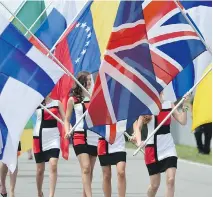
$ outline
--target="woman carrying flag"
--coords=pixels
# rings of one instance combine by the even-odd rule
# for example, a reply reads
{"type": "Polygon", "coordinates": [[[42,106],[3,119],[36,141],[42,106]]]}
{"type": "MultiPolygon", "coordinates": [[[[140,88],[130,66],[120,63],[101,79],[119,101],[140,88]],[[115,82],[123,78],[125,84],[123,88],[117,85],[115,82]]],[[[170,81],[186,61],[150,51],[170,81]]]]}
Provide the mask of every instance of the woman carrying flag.
{"type": "Polygon", "coordinates": [[[115,123],[115,125],[106,126],[107,128],[108,126],[111,131],[109,132],[113,132],[112,129],[117,130],[116,133],[116,137],[115,141],[112,145],[107,142],[104,138],[100,138],[98,144],[98,155],[103,174],[103,188],[104,196],[107,197],[111,197],[112,193],[111,184],[111,167],[112,165],[116,165],[117,172],[118,186],[118,196],[121,197],[125,197],[126,193],[126,172],[125,174],[126,168],[126,159],[125,142],[125,138],[122,131],[120,133],[115,123]]]}
{"type": "MultiPolygon", "coordinates": [[[[50,166],[50,186],[49,197],[53,197],[54,196],[57,179],[57,168],[58,160],[60,152],[60,135],[59,130],[57,126],[57,120],[50,114],[40,107],[38,107],[36,111],[36,116],[37,118],[35,127],[33,133],[33,148],[35,159],[37,166],[36,181],[37,183],[38,197],[43,197],[42,187],[43,183],[45,167],[45,162],[49,162],[50,166]]],[[[48,95],[42,103],[45,107],[51,111],[54,115],[59,116],[64,120],[65,113],[62,105],[60,101],[56,100],[52,100],[48,95]]]]}
{"type": "MultiPolygon", "coordinates": [[[[158,189],[160,185],[161,176],[160,174],[164,172],[166,173],[166,197],[174,197],[175,183],[175,179],[177,164],[177,155],[175,145],[170,131],[171,117],[170,117],[155,134],[147,143],[145,147],[145,161],[148,171],[150,178],[150,185],[148,189],[147,196],[150,197],[155,197],[158,189]]],[[[148,134],[149,136],[160,123],[161,123],[174,107],[174,104],[169,101],[163,101],[163,95],[161,94],[160,96],[162,104],[162,109],[159,114],[160,115],[154,116],[140,116],[138,120],[134,125],[134,131],[136,136],[137,144],[140,145],[144,143],[141,140],[141,129],[143,124],[147,124],[148,130],[148,134]]],[[[186,98],[183,104],[182,111],[181,113],[176,109],[172,115],[181,125],[185,125],[187,122],[187,112],[188,108],[186,105],[186,98]]]]}
{"type": "MultiPolygon", "coordinates": [[[[93,171],[97,156],[97,145],[99,136],[93,132],[88,130],[84,130],[84,119],[82,119],[75,129],[72,137],[74,150],[77,157],[79,161],[81,169],[83,188],[83,197],[92,197],[92,191],[91,187],[92,183],[93,171]]],[[[71,92],[71,96],[68,101],[66,115],[65,120],[65,124],[66,138],[70,138],[70,130],[72,126],[70,125],[70,121],[73,113],[75,113],[76,121],[77,123],[81,117],[87,109],[89,103],[89,99],[86,94],[77,83],[74,88],[71,92]]],[[[91,87],[91,77],[90,73],[86,72],[80,72],[77,77],[77,79],[88,91],[91,87]]]]}

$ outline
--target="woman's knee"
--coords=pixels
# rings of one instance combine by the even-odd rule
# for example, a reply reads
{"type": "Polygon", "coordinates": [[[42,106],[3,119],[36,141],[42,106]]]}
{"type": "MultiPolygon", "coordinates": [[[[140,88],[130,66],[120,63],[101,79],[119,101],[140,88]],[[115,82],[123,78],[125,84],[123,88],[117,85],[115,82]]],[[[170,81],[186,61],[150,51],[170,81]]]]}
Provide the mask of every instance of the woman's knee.
{"type": "Polygon", "coordinates": [[[121,169],[117,171],[118,178],[123,179],[126,177],[125,169],[121,169]]]}
{"type": "Polygon", "coordinates": [[[91,167],[88,163],[88,165],[83,165],[82,168],[82,173],[85,174],[91,174],[91,167]]]}
{"type": "Polygon", "coordinates": [[[42,175],[44,174],[45,168],[44,166],[37,166],[37,174],[41,176],[42,175]]]}
{"type": "Polygon", "coordinates": [[[55,161],[54,163],[50,163],[50,171],[53,173],[57,172],[57,163],[55,161]]]}
{"type": "Polygon", "coordinates": [[[167,177],[167,178],[166,182],[168,187],[174,187],[175,181],[175,177],[170,176],[172,177],[167,177]]]}
{"type": "Polygon", "coordinates": [[[104,181],[109,182],[111,181],[111,170],[107,169],[109,170],[103,170],[103,177],[104,181]]]}
{"type": "Polygon", "coordinates": [[[156,183],[158,182],[154,183],[151,183],[150,186],[153,191],[157,191],[160,185],[160,183],[156,183]]]}
{"type": "Polygon", "coordinates": [[[158,189],[160,185],[160,175],[153,175],[150,180],[150,187],[152,191],[157,192],[158,189]]]}

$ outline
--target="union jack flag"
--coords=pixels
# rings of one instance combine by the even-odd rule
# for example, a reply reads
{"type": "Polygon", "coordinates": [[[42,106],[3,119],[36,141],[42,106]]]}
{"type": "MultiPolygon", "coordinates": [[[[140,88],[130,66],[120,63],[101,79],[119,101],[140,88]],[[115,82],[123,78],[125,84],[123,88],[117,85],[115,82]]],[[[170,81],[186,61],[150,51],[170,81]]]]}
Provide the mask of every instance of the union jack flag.
{"type": "Polygon", "coordinates": [[[91,101],[86,118],[87,126],[105,137],[103,132],[99,133],[98,126],[103,125],[111,125],[122,120],[126,120],[126,127],[130,127],[139,115],[158,114],[161,108],[161,102],[159,96],[160,93],[170,81],[201,53],[205,51],[205,48],[192,28],[180,12],[180,10],[173,1],[122,1],[119,6],[113,29],[111,35],[102,64],[99,70],[99,74],[96,81],[91,101]]]}

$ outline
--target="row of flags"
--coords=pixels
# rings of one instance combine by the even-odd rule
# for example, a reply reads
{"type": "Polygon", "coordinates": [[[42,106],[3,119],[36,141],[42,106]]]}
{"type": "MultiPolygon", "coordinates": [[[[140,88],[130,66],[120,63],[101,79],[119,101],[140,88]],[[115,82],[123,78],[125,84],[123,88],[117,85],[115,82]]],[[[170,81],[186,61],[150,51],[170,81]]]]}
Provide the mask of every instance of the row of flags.
{"type": "MultiPolygon", "coordinates": [[[[192,63],[192,61],[206,50],[196,33],[182,14],[180,10],[176,5],[174,1],[138,1],[136,2],[122,2],[119,4],[117,14],[112,32],[105,54],[104,59],[99,70],[99,74],[94,89],[93,94],[86,118],[88,127],[100,132],[100,125],[106,124],[110,125],[122,120],[126,120],[126,127],[129,128],[140,114],[157,114],[161,108],[161,103],[159,97],[159,93],[183,70],[192,63]],[[96,108],[102,108],[101,116],[96,108]]],[[[103,128],[101,135],[105,135],[103,128]]]]}
{"type": "Polygon", "coordinates": [[[64,72],[57,64],[43,54],[36,48],[17,30],[13,24],[6,20],[4,16],[0,14],[0,92],[0,111],[1,147],[2,145],[0,158],[4,163],[8,164],[8,166],[12,171],[16,169],[17,152],[20,136],[29,118],[43,100],[51,91],[62,76],[64,72]]]}
{"type": "MultiPolygon", "coordinates": [[[[17,16],[29,29],[42,12],[43,14],[32,29],[36,36],[49,50],[53,51],[56,57],[75,77],[79,71],[85,70],[91,73],[98,73],[86,119],[86,127],[96,132],[107,139],[111,143],[134,122],[139,115],[146,114],[157,114],[161,108],[159,93],[171,82],[174,91],[176,77],[188,70],[187,77],[193,76],[189,68],[194,67],[193,61],[202,54],[208,53],[196,33],[184,17],[174,1],[87,1],[55,1],[51,4],[47,1],[28,1],[24,2],[19,0],[16,5],[7,5],[14,12],[18,10],[17,16]],[[118,128],[123,132],[116,133],[118,128]]],[[[73,80],[68,76],[50,59],[44,56],[49,53],[40,43],[23,29],[17,20],[6,16],[13,22],[9,24],[3,17],[0,24],[0,49],[9,43],[10,48],[3,53],[0,51],[1,62],[10,62],[10,67],[4,63],[0,65],[0,91],[0,126],[2,137],[2,149],[1,153],[2,161],[8,164],[11,170],[15,167],[15,154],[20,136],[25,124],[36,108],[47,94],[52,91],[52,98],[61,100],[65,108],[73,80]],[[9,106],[18,112],[8,118],[10,113],[4,114],[4,110],[9,108],[7,104],[2,105],[1,100],[7,87],[7,78],[13,81],[9,88],[15,90],[14,83],[21,83],[23,91],[17,93],[21,97],[13,97],[13,104],[9,106]],[[33,100],[28,97],[21,98],[24,92],[33,91],[41,97],[34,96],[33,100]],[[18,127],[10,131],[10,125],[15,117],[18,127]],[[12,24],[16,26],[21,32],[17,31],[12,24]],[[33,82],[22,80],[28,78],[33,82]],[[15,135],[9,135],[11,131],[15,135]],[[11,151],[9,155],[6,150],[11,151]],[[8,37],[13,38],[8,41],[8,37]],[[8,144],[13,145],[8,148],[8,144]],[[21,33],[26,35],[27,39],[21,33]],[[21,116],[17,113],[25,115],[21,116]]],[[[202,17],[201,13],[211,13],[211,3],[206,1],[180,1],[182,9],[186,9],[190,18],[199,30],[199,21],[202,17]],[[191,16],[190,11],[196,9],[196,13],[201,10],[197,21],[191,16]]],[[[63,139],[64,131],[61,126],[62,142],[62,150],[64,158],[68,159],[68,141],[63,139]]],[[[205,33],[201,32],[206,40],[205,33]]]]}

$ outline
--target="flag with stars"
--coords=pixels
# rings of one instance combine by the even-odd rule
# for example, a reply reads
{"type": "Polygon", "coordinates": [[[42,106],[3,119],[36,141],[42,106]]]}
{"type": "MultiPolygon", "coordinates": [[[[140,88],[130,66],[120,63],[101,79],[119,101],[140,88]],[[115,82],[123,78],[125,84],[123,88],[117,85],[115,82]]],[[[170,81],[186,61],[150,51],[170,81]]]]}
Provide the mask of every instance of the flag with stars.
{"type": "Polygon", "coordinates": [[[72,65],[73,71],[76,76],[80,71],[87,71],[91,73],[97,72],[100,66],[101,58],[105,50],[112,30],[114,19],[116,15],[119,2],[117,2],[89,1],[79,14],[74,22],[67,30],[64,36],[56,47],[56,55],[60,56],[62,60],[65,65],[69,64],[72,65]],[[112,11],[109,16],[108,10],[112,11]]]}
{"type": "MultiPolygon", "coordinates": [[[[64,35],[61,40],[56,47],[55,51],[55,55],[59,60],[71,73],[75,73],[75,75],[80,71],[85,70],[91,73],[97,72],[99,68],[101,60],[111,33],[119,2],[106,2],[99,1],[99,2],[94,1],[94,2],[89,1],[82,9],[79,13],[75,21],[67,29],[64,35]],[[111,15],[108,14],[108,10],[111,10],[111,15]]],[[[66,111],[67,101],[69,97],[69,92],[73,85],[73,81],[70,76],[64,75],[57,84],[54,89],[51,95],[52,97],[61,101],[66,111]]],[[[62,138],[65,133],[64,129],[60,129],[61,133],[61,146],[63,157],[67,159],[69,154],[69,143],[66,139],[62,138]]]]}

